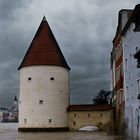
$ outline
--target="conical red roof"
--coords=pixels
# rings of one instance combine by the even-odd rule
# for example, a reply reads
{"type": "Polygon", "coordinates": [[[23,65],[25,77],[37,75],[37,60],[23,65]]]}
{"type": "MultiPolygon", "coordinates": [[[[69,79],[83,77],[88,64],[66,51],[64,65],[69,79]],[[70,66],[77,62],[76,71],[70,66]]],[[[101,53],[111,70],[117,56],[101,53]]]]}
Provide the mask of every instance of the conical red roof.
{"type": "Polygon", "coordinates": [[[67,63],[63,55],[55,38],[49,26],[48,22],[47,22],[45,17],[44,17],[38,29],[34,38],[31,43],[29,48],[19,68],[20,70],[23,67],[39,65],[47,65],[60,66],[64,67],[68,69],[70,69],[70,68],[67,63]]]}

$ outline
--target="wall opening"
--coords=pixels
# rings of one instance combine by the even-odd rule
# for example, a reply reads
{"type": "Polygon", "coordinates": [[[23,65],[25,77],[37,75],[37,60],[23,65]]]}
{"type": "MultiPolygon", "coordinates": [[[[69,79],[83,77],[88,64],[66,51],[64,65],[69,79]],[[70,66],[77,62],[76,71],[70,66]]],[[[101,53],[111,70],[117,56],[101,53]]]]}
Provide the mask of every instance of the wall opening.
{"type": "Polygon", "coordinates": [[[30,77],[28,77],[28,81],[31,81],[33,79],[30,77]]]}
{"type": "Polygon", "coordinates": [[[102,118],[102,114],[101,112],[101,116],[102,118]]]}
{"type": "Polygon", "coordinates": [[[43,100],[39,100],[39,104],[43,104],[43,100]]]}
{"type": "Polygon", "coordinates": [[[53,122],[52,121],[52,119],[49,119],[49,123],[53,122]]]}
{"type": "Polygon", "coordinates": [[[54,77],[50,77],[50,80],[54,80],[54,77]]]}
{"type": "Polygon", "coordinates": [[[27,123],[27,119],[25,117],[24,122],[25,125],[27,123]]]}

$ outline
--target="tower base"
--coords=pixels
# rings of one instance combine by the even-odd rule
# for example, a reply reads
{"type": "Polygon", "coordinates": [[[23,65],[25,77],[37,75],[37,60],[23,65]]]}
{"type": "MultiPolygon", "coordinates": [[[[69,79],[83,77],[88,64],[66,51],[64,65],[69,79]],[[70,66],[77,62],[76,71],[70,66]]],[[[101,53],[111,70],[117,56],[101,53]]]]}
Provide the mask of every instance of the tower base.
{"type": "Polygon", "coordinates": [[[50,128],[20,128],[22,127],[18,128],[18,131],[21,132],[58,132],[69,131],[69,128],[68,127],[64,127],[50,128]]]}

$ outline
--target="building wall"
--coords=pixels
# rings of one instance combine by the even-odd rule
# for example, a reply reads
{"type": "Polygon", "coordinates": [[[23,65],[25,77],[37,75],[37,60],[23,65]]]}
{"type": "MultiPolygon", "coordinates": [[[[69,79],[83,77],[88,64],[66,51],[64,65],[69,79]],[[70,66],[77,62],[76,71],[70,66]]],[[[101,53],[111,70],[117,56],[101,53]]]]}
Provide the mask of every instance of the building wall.
{"type": "Polygon", "coordinates": [[[78,130],[78,129],[83,127],[86,126],[91,126],[91,125],[99,127],[101,129],[106,130],[110,128],[108,127],[112,127],[112,121],[113,117],[112,114],[113,116],[112,112],[113,114],[112,110],[108,111],[70,111],[69,114],[69,129],[75,131],[73,130],[78,130]]]}
{"type": "Polygon", "coordinates": [[[129,10],[120,10],[118,16],[118,26],[117,28],[115,37],[113,41],[113,46],[112,53],[114,54],[114,58],[112,64],[112,79],[113,85],[112,89],[113,93],[112,98],[112,103],[115,108],[116,106],[116,115],[115,124],[116,132],[120,134],[124,133],[124,125],[125,119],[124,121],[125,103],[124,86],[124,72],[123,55],[123,47],[122,43],[123,41],[121,33],[126,23],[127,22],[131,12],[133,11],[129,10]],[[115,78],[114,76],[115,74],[115,78]]]}
{"type": "Polygon", "coordinates": [[[19,128],[51,128],[68,127],[68,114],[67,110],[69,103],[69,71],[66,69],[62,67],[56,66],[31,66],[29,67],[24,67],[20,69],[20,89],[19,110],[19,128]]]}
{"type": "Polygon", "coordinates": [[[0,112],[0,123],[2,120],[3,116],[3,112],[1,110],[0,112]]]}
{"type": "Polygon", "coordinates": [[[116,107],[116,98],[115,87],[116,83],[115,80],[116,82],[115,78],[115,74],[116,76],[115,71],[116,73],[115,68],[115,61],[113,59],[113,62],[111,70],[112,84],[111,88],[112,94],[112,106],[115,107],[116,107]]]}
{"type": "Polygon", "coordinates": [[[124,100],[123,83],[123,58],[122,43],[122,39],[120,35],[120,34],[119,32],[116,36],[116,37],[113,43],[114,50],[115,56],[114,62],[115,66],[112,68],[114,68],[113,71],[115,75],[114,80],[114,85],[113,90],[114,94],[113,98],[115,97],[116,100],[113,101],[115,101],[116,113],[116,117],[115,122],[117,134],[118,132],[119,134],[123,133],[124,116],[124,100]]]}
{"type": "Polygon", "coordinates": [[[140,108],[139,110],[140,103],[138,99],[138,95],[140,92],[138,88],[138,82],[140,78],[140,69],[138,68],[137,67],[137,61],[138,60],[134,59],[134,55],[136,52],[136,51],[140,49],[140,32],[134,32],[135,25],[132,23],[128,29],[126,33],[123,38],[123,49],[124,55],[123,59],[124,67],[124,79],[125,103],[125,113],[126,129],[127,127],[126,131],[128,135],[134,137],[138,137],[138,135],[140,139],[140,108]]]}

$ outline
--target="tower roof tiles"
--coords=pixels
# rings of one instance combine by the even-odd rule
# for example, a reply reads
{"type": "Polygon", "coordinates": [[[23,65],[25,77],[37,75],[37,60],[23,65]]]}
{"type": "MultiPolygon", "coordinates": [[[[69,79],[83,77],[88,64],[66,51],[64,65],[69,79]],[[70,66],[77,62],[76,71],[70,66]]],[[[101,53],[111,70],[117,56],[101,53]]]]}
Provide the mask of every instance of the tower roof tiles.
{"type": "Polygon", "coordinates": [[[55,38],[45,17],[46,16],[44,16],[40,25],[31,43],[27,52],[22,61],[21,65],[19,67],[20,70],[23,67],[31,66],[42,65],[48,65],[59,66],[67,68],[69,71],[70,69],[70,68],[67,63],[63,55],[55,38]]]}

